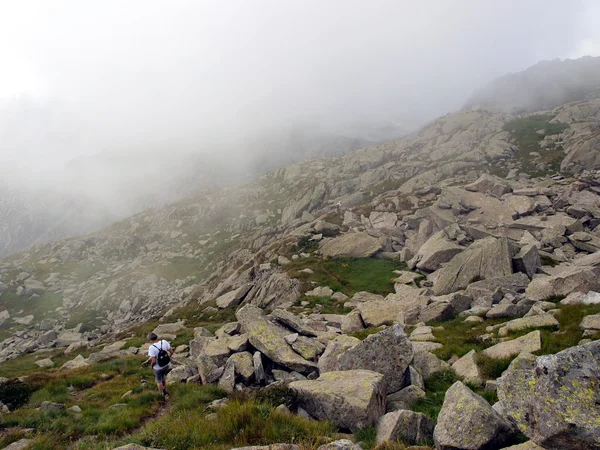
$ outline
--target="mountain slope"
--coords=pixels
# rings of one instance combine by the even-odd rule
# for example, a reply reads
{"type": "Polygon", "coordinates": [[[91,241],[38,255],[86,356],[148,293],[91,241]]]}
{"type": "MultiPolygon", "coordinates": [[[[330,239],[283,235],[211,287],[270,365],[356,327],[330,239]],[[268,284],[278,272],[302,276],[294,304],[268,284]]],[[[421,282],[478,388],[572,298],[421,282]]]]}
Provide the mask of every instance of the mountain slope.
{"type": "MultiPolygon", "coordinates": [[[[295,283],[277,270],[262,272],[258,266],[275,258],[290,245],[295,245],[313,217],[336,215],[336,204],[353,211],[408,211],[416,207],[414,193],[462,177],[472,179],[485,171],[515,177],[522,165],[535,163],[540,174],[554,174],[554,167],[545,162],[543,156],[530,155],[505,129],[507,123],[528,119],[481,110],[456,112],[434,121],[412,138],[357,150],[340,158],[299,163],[270,173],[253,183],[206,193],[166,207],[145,211],[90,236],[35,246],[4,261],[2,281],[11,287],[0,299],[11,315],[25,309],[14,295],[21,282],[14,278],[19,272],[27,271],[61,298],[62,309],[45,313],[71,325],[84,321],[87,330],[118,330],[191,299],[210,300],[231,289],[256,281],[255,303],[265,307],[277,306],[274,294],[295,283]]],[[[565,121],[562,134],[545,136],[536,129],[529,129],[544,145],[544,151],[566,155],[562,163],[570,169],[580,169],[593,152],[581,152],[593,141],[600,111],[600,100],[561,106],[542,115],[548,127],[559,120],[565,121]]],[[[399,249],[404,239],[391,240],[387,250],[399,249]]],[[[45,300],[33,297],[31,309],[45,300]]]]}

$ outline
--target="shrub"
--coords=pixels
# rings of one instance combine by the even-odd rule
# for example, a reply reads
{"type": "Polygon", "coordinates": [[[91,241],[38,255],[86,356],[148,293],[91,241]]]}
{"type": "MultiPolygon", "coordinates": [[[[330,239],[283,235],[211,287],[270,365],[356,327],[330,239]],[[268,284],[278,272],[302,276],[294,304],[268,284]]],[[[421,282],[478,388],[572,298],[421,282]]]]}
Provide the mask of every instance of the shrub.
{"type": "Polygon", "coordinates": [[[274,407],[276,407],[282,404],[286,405],[290,409],[295,409],[296,403],[296,393],[286,385],[282,384],[274,384],[266,387],[256,392],[255,398],[257,402],[265,403],[274,407]]]}
{"type": "Polygon", "coordinates": [[[36,389],[34,386],[14,380],[6,383],[0,384],[0,402],[4,403],[11,410],[13,410],[20,407],[28,402],[31,396],[36,389]]]}

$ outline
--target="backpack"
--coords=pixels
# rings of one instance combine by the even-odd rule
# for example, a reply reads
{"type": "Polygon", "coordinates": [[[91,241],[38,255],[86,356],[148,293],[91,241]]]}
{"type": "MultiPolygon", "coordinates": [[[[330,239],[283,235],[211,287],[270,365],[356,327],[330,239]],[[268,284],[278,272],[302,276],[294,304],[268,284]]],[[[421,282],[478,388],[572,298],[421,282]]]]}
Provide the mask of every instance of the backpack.
{"type": "Polygon", "coordinates": [[[171,360],[166,350],[162,349],[162,340],[160,344],[161,345],[160,349],[154,345],[153,346],[157,348],[159,350],[158,354],[156,358],[158,366],[162,368],[163,367],[167,366],[170,362],[171,360]]]}

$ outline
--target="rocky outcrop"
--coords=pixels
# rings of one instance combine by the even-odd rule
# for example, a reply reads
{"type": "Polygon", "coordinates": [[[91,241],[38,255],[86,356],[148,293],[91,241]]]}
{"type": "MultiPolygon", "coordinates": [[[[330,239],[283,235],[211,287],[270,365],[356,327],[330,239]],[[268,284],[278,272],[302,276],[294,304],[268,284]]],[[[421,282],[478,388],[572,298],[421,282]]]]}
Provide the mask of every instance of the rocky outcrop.
{"type": "Polygon", "coordinates": [[[291,369],[301,372],[309,372],[317,368],[317,364],[306,360],[292,350],[284,338],[290,333],[284,329],[275,325],[266,318],[263,311],[259,308],[251,305],[247,305],[237,311],[236,316],[244,332],[248,334],[248,338],[253,347],[254,347],[273,361],[291,369]]]}
{"type": "Polygon", "coordinates": [[[296,392],[299,405],[303,408],[312,416],[321,420],[328,420],[340,428],[355,431],[364,427],[375,426],[380,417],[385,413],[385,383],[383,375],[367,370],[349,370],[351,371],[330,372],[324,373],[317,380],[297,381],[290,383],[289,387],[296,392]]]}
{"type": "Polygon", "coordinates": [[[498,381],[498,395],[501,407],[512,422],[535,443],[546,449],[555,450],[568,448],[595,449],[600,447],[600,340],[584,345],[570,348],[554,355],[542,356],[516,366],[512,365],[498,381]]]}
{"type": "Polygon", "coordinates": [[[438,271],[433,288],[434,292],[438,295],[447,294],[465,289],[471,282],[493,278],[507,276],[513,273],[512,259],[515,254],[515,248],[506,238],[498,239],[488,238],[477,242],[463,252],[457,255],[447,264],[438,271]]]}

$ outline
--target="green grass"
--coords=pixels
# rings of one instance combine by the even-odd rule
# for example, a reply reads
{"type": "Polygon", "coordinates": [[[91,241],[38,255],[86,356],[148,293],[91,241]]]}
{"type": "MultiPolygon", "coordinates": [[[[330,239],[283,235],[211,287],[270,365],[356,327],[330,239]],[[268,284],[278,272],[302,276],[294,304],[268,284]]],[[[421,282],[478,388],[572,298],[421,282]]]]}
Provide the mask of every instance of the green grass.
{"type": "Polygon", "coordinates": [[[422,413],[430,417],[436,421],[444,401],[445,394],[452,384],[459,380],[454,371],[450,370],[444,370],[436,373],[424,381],[425,383],[425,387],[426,397],[418,400],[415,404],[412,405],[412,410],[418,412],[422,413]]]}
{"type": "Polygon", "coordinates": [[[491,358],[479,352],[476,357],[477,364],[482,378],[485,380],[494,380],[500,377],[502,374],[508,367],[514,358],[512,357],[499,359],[491,358]]]}
{"type": "Polygon", "coordinates": [[[307,282],[316,282],[320,286],[327,286],[334,290],[351,296],[357,292],[366,291],[376,294],[386,295],[394,292],[394,270],[406,270],[406,264],[398,262],[382,259],[369,258],[339,259],[324,260],[313,258],[294,261],[285,268],[291,276],[307,282]],[[299,272],[305,268],[310,268],[315,273],[309,274],[299,272]]]}
{"type": "Polygon", "coordinates": [[[554,135],[560,133],[570,126],[562,123],[549,123],[554,117],[550,115],[533,115],[531,116],[518,118],[504,124],[504,130],[510,132],[512,138],[517,145],[516,159],[521,165],[521,169],[525,172],[533,176],[543,176],[550,173],[557,173],[560,169],[560,164],[565,155],[562,147],[549,148],[541,149],[540,143],[546,135],[554,135]],[[541,170],[535,165],[539,162],[546,164],[547,170],[541,170]],[[529,152],[539,152],[542,157],[534,159],[529,152]],[[537,130],[545,130],[545,134],[538,134],[537,130]]]}
{"type": "Polygon", "coordinates": [[[54,448],[51,446],[60,443],[64,446],[80,437],[89,435],[100,436],[117,436],[134,429],[158,410],[160,406],[160,397],[153,382],[151,370],[140,367],[140,358],[130,358],[125,360],[114,360],[88,367],[67,371],[52,371],[31,374],[25,382],[12,386],[25,394],[11,414],[0,417],[0,428],[15,427],[34,428],[43,435],[37,444],[39,448],[54,448]],[[75,417],[72,411],[46,412],[37,409],[43,401],[57,402],[68,406],[78,405],[82,408],[81,416],[75,417]],[[125,403],[123,408],[108,408],[117,403],[125,403]],[[122,398],[126,391],[132,391],[129,396],[122,398]],[[142,383],[143,379],[151,382],[142,383]]]}
{"type": "MultiPolygon", "coordinates": [[[[555,316],[559,324],[558,330],[551,328],[540,328],[542,343],[542,349],[535,354],[542,355],[557,353],[573,346],[576,346],[583,337],[583,332],[579,327],[582,321],[585,316],[600,313],[600,305],[556,305],[561,309],[555,316]]],[[[526,334],[532,331],[532,329],[524,329],[509,334],[509,338],[515,338],[526,334]]]]}
{"type": "Polygon", "coordinates": [[[64,349],[60,349],[42,353],[22,355],[15,359],[6,361],[0,364],[0,377],[12,378],[25,375],[28,375],[33,372],[44,372],[59,368],[63,364],[68,361],[71,360],[79,354],[86,357],[93,351],[99,351],[96,349],[81,349],[69,355],[64,355],[64,349]],[[49,358],[55,363],[54,368],[48,369],[43,369],[35,364],[36,356],[41,357],[38,359],[49,358]]]}
{"type": "Polygon", "coordinates": [[[358,339],[363,340],[370,335],[375,334],[383,330],[383,327],[371,327],[373,328],[368,328],[351,333],[349,335],[358,339]]]}
{"type": "Polygon", "coordinates": [[[355,434],[356,441],[360,443],[364,450],[370,450],[375,448],[376,444],[377,430],[373,427],[367,427],[356,431],[355,434]]]}
{"type": "Polygon", "coordinates": [[[219,309],[213,312],[205,312],[204,310],[209,307],[216,307],[216,303],[213,301],[199,305],[196,303],[192,303],[186,306],[176,309],[168,319],[162,322],[156,317],[143,324],[133,327],[129,331],[119,334],[119,339],[127,339],[127,346],[134,346],[139,347],[148,342],[146,335],[162,323],[171,323],[180,320],[185,320],[185,325],[187,328],[177,333],[177,338],[170,344],[175,347],[179,345],[186,344],[194,338],[193,329],[196,327],[203,327],[213,333],[226,323],[233,322],[237,320],[235,316],[235,309],[231,308],[219,309]]]}
{"type": "Polygon", "coordinates": [[[456,318],[449,321],[443,322],[433,322],[428,324],[434,327],[443,327],[443,329],[434,329],[433,334],[443,346],[433,352],[437,357],[446,361],[454,355],[461,357],[473,349],[479,352],[490,345],[481,341],[478,337],[486,333],[486,327],[505,322],[509,319],[496,319],[492,320],[488,319],[483,322],[465,322],[465,318],[456,318]]]}

